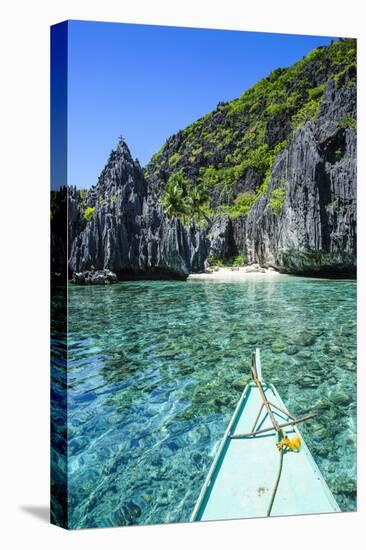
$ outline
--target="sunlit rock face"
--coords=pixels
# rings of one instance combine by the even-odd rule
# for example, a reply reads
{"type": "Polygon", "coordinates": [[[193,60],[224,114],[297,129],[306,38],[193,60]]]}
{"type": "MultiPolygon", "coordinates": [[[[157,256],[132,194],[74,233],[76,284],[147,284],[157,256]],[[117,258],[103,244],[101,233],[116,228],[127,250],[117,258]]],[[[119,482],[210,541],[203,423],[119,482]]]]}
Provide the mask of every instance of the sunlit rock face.
{"type": "Polygon", "coordinates": [[[145,171],[150,187],[162,190],[173,173],[182,173],[192,185],[203,185],[209,194],[209,205],[213,220],[205,230],[210,244],[209,257],[218,260],[240,255],[251,263],[272,266],[282,271],[297,274],[341,276],[355,274],[356,268],[356,61],[356,42],[350,38],[314,50],[292,67],[277,69],[233,101],[219,103],[214,110],[169,138],[159,152],[152,158],[145,171]]]}
{"type": "Polygon", "coordinates": [[[333,82],[329,80],[318,120],[307,123],[297,131],[286,149],[279,155],[274,164],[268,191],[256,203],[247,216],[240,238],[250,260],[272,265],[284,271],[295,273],[354,273],[356,268],[356,130],[342,125],[347,116],[355,117],[356,104],[355,89],[346,87],[335,91],[333,82]],[[281,185],[286,193],[280,211],[275,212],[271,206],[271,195],[281,185]]]}

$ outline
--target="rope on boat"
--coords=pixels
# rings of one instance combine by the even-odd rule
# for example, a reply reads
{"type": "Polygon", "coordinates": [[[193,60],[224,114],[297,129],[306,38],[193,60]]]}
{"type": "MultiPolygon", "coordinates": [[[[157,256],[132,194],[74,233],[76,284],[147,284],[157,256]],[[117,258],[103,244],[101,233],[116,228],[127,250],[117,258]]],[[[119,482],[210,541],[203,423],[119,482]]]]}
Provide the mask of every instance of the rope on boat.
{"type": "Polygon", "coordinates": [[[277,477],[275,483],[267,513],[267,517],[270,516],[275,498],[277,493],[278,488],[281,477],[283,464],[283,457],[286,452],[299,452],[301,448],[301,438],[297,433],[293,438],[289,438],[280,428],[276,433],[278,440],[277,447],[280,453],[280,460],[277,477]]]}
{"type": "Polygon", "coordinates": [[[280,452],[280,460],[278,472],[276,481],[272,494],[271,500],[268,509],[267,513],[267,517],[270,516],[272,510],[273,504],[275,499],[281,476],[283,463],[283,459],[285,451],[284,452],[284,447],[281,447],[280,452]]]}

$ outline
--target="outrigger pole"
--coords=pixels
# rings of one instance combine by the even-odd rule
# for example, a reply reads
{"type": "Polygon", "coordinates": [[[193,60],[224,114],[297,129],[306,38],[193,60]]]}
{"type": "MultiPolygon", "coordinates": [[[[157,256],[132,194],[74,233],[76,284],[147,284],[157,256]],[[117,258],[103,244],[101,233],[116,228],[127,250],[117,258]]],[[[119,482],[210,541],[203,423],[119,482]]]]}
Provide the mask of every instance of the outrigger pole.
{"type": "Polygon", "coordinates": [[[230,435],[230,439],[241,439],[251,437],[275,430],[278,434],[284,427],[292,426],[315,417],[317,413],[311,413],[302,417],[298,418],[274,404],[270,403],[267,398],[263,389],[262,383],[258,373],[256,361],[256,352],[252,352],[252,361],[251,370],[253,379],[257,386],[262,399],[262,403],[252,429],[251,432],[242,434],[230,435]],[[265,406],[272,424],[272,427],[256,430],[257,425],[262,411],[265,406]],[[281,424],[278,423],[274,416],[272,408],[274,408],[291,418],[291,420],[281,424]]]}

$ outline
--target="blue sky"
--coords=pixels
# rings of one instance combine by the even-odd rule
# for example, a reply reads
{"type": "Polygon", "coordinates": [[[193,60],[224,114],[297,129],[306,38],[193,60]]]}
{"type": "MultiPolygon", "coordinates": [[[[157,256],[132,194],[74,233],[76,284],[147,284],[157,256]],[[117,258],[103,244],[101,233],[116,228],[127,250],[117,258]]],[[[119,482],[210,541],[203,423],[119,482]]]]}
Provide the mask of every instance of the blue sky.
{"type": "Polygon", "coordinates": [[[154,153],[158,151],[168,137],[216,107],[218,102],[233,99],[276,68],[291,65],[315,47],[329,43],[333,37],[321,37],[235,31],[227,31],[106,23],[71,21],[68,25],[69,62],[68,69],[68,183],[85,189],[95,183],[120,135],[125,138],[133,156],[145,165],[154,153]]]}

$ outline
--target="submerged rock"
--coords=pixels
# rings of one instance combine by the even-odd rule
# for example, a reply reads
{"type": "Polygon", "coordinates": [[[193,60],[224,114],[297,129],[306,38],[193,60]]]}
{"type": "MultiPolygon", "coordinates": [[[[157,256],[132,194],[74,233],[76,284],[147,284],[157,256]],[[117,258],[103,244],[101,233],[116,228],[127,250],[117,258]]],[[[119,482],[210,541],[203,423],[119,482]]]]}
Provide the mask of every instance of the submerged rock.
{"type": "Polygon", "coordinates": [[[271,347],[272,351],[276,353],[280,353],[286,351],[286,345],[285,343],[280,341],[276,341],[275,343],[274,341],[271,347]]]}
{"type": "Polygon", "coordinates": [[[339,390],[332,392],[329,397],[330,401],[335,404],[338,405],[345,406],[349,404],[353,401],[352,396],[343,391],[339,390]]]}
{"type": "Polygon", "coordinates": [[[141,515],[141,509],[138,505],[131,501],[128,502],[122,506],[123,514],[128,524],[132,524],[136,523],[138,519],[141,515]]]}
{"type": "Polygon", "coordinates": [[[245,386],[249,383],[251,379],[250,375],[244,375],[239,378],[233,381],[232,386],[234,389],[240,392],[242,392],[243,391],[245,386]]]}
{"type": "Polygon", "coordinates": [[[345,473],[341,473],[334,477],[330,482],[330,489],[336,493],[343,493],[348,496],[356,496],[357,490],[356,480],[345,473]]]}
{"type": "Polygon", "coordinates": [[[309,374],[308,375],[302,376],[297,379],[297,384],[304,388],[311,387],[317,387],[319,383],[320,379],[319,377],[313,376],[309,374]]]}

